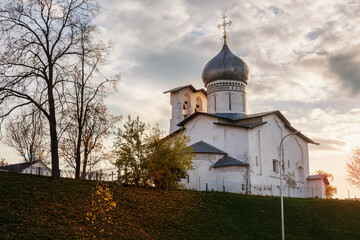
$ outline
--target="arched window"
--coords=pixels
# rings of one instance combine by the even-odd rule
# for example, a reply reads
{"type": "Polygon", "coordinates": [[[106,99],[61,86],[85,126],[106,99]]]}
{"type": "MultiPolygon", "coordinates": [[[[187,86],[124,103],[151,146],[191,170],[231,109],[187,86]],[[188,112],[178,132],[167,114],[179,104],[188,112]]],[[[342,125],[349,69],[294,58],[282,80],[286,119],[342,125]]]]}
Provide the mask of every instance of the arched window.
{"type": "Polygon", "coordinates": [[[203,106],[201,97],[198,96],[196,99],[196,106],[195,111],[198,112],[203,112],[203,106]]]}
{"type": "Polygon", "coordinates": [[[184,96],[183,109],[183,117],[184,119],[191,115],[191,99],[189,94],[187,92],[184,96]]]}

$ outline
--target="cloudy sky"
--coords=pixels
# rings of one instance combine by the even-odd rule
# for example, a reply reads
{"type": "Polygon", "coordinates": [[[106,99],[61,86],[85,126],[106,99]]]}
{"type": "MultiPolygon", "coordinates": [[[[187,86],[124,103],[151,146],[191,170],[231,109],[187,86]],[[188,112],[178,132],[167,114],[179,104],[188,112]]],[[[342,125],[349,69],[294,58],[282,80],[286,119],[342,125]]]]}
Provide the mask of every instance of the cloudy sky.
{"type": "Polygon", "coordinates": [[[345,163],[351,158],[351,150],[360,145],[360,24],[360,1],[356,0],[330,1],[276,1],[259,0],[254,1],[224,0],[220,1],[180,0],[165,1],[123,0],[100,0],[101,11],[96,20],[100,30],[100,38],[104,41],[112,41],[115,45],[110,54],[109,61],[104,70],[108,75],[120,73],[121,77],[118,92],[111,95],[106,101],[113,114],[139,116],[143,120],[150,123],[158,122],[163,129],[168,130],[170,114],[169,96],[161,93],[169,89],[191,83],[197,88],[204,88],[200,75],[206,63],[219,52],[222,44],[221,31],[216,28],[224,12],[233,23],[228,31],[228,44],[231,50],[245,61],[250,69],[250,78],[248,82],[248,107],[250,113],[274,110],[280,110],[295,127],[314,140],[320,142],[321,146],[310,146],[310,168],[311,174],[320,169],[334,174],[334,185],[338,187],[338,197],[347,197],[348,189],[352,195],[360,196],[360,190],[353,189],[345,180],[345,163]]]}

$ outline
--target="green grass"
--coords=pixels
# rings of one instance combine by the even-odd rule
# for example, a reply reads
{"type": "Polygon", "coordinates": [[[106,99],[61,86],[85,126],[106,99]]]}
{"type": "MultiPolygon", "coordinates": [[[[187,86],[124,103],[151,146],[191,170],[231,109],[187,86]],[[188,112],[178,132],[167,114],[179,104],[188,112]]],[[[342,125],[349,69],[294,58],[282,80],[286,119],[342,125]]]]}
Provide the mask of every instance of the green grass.
{"type": "MultiPolygon", "coordinates": [[[[109,214],[115,219],[116,225],[107,226],[116,231],[110,236],[106,231],[103,235],[103,239],[281,239],[280,216],[280,199],[275,197],[245,196],[237,194],[214,192],[172,191],[164,191],[142,188],[121,187],[115,184],[108,184],[116,205],[116,210],[109,214]]],[[[84,239],[84,229],[91,231],[86,220],[86,213],[90,210],[90,205],[96,182],[83,180],[79,181],[64,179],[58,182],[54,182],[48,177],[12,173],[0,172],[0,239],[84,239]]],[[[360,239],[360,202],[336,200],[285,198],[285,229],[286,239],[360,239]]]]}

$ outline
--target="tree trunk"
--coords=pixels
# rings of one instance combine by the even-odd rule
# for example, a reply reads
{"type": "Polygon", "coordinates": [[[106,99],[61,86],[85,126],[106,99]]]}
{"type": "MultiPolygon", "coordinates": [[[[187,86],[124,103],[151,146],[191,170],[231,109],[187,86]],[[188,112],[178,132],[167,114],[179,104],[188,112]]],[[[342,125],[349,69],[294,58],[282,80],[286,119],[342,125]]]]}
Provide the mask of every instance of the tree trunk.
{"type": "Polygon", "coordinates": [[[84,154],[83,169],[82,174],[85,179],[86,173],[86,169],[88,160],[88,156],[87,152],[86,154],[87,150],[85,147],[84,154]]]}
{"type": "Polygon", "coordinates": [[[59,180],[60,178],[59,160],[58,147],[58,141],[56,125],[56,120],[55,107],[53,94],[52,89],[52,87],[49,87],[48,90],[49,110],[49,120],[50,132],[51,148],[51,152],[52,172],[52,178],[55,180],[59,180]]]}
{"type": "Polygon", "coordinates": [[[75,179],[80,179],[81,157],[81,142],[82,130],[80,126],[78,129],[77,145],[76,148],[76,157],[75,162],[76,160],[75,169],[75,179]]]}

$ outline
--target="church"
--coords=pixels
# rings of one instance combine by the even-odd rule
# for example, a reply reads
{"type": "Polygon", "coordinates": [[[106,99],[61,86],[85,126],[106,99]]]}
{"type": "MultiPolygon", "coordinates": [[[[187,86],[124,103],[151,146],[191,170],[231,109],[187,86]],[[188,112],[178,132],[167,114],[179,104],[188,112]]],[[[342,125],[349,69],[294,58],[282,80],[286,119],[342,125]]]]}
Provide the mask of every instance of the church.
{"type": "Polygon", "coordinates": [[[325,189],[329,182],[325,175],[309,175],[309,144],[318,144],[293,127],[279,110],[249,114],[247,110],[247,93],[246,89],[249,78],[249,68],[243,60],[231,52],[227,44],[226,25],[231,25],[231,21],[226,22],[226,16],[223,16],[223,22],[217,26],[223,28],[223,46],[219,53],[207,63],[202,72],[202,80],[206,89],[197,89],[189,85],[174,88],[165,92],[170,94],[171,113],[170,128],[170,133],[175,133],[182,129],[184,134],[188,136],[195,155],[192,160],[194,169],[189,171],[186,177],[181,180],[182,188],[203,191],[222,191],[247,194],[280,196],[280,172],[282,171],[282,183],[284,196],[310,198],[325,198],[325,189]]]}

